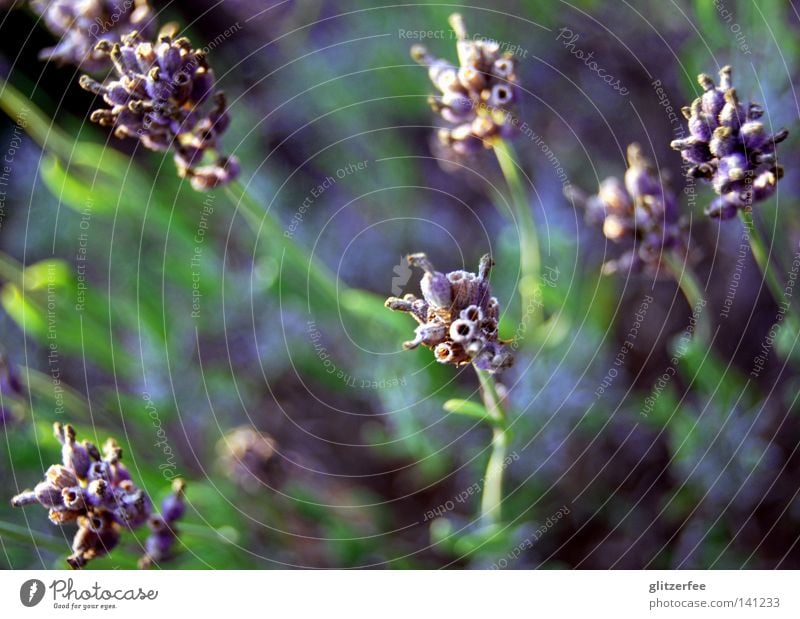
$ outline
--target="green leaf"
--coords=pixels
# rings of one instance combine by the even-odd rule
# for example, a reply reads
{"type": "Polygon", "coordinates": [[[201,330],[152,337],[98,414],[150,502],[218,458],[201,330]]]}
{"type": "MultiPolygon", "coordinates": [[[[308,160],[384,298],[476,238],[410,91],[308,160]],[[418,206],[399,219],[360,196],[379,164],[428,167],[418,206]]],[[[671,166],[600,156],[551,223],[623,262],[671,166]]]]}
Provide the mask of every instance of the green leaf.
{"type": "Polygon", "coordinates": [[[458,399],[450,399],[443,404],[443,408],[446,412],[470,417],[487,421],[494,424],[487,411],[483,405],[470,400],[458,399]]]}
{"type": "Polygon", "coordinates": [[[32,291],[46,289],[50,286],[61,288],[65,288],[71,281],[71,274],[69,266],[63,260],[57,259],[48,259],[33,264],[25,268],[23,278],[25,289],[32,291]]]}
{"type": "Polygon", "coordinates": [[[32,333],[38,336],[43,337],[46,331],[46,327],[43,312],[32,303],[22,292],[20,288],[13,284],[6,284],[0,292],[0,300],[4,309],[19,326],[23,329],[26,334],[32,333]]]}

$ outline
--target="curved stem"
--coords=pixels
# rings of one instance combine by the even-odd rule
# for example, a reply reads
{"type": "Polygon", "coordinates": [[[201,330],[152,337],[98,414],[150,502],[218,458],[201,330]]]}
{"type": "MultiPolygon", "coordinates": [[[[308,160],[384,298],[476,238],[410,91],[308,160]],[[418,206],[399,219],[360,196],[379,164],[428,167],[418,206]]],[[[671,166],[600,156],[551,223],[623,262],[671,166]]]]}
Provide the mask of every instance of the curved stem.
{"type": "Polygon", "coordinates": [[[794,334],[798,332],[798,323],[787,294],[785,286],[776,273],[770,260],[769,252],[753,217],[752,209],[739,210],[739,215],[743,225],[747,231],[751,250],[772,296],[777,305],[786,309],[786,321],[794,334]]]}
{"type": "Polygon", "coordinates": [[[485,370],[475,369],[480,382],[481,392],[487,412],[493,422],[493,431],[490,456],[485,473],[481,503],[481,521],[486,526],[498,524],[502,521],[503,478],[505,466],[506,453],[509,441],[507,426],[507,417],[497,390],[494,376],[485,370]]]}
{"type": "Polygon", "coordinates": [[[680,257],[669,251],[665,251],[661,258],[675,279],[684,295],[697,322],[697,327],[694,334],[697,341],[710,346],[711,328],[707,313],[705,309],[706,303],[704,293],[696,276],[689,265],[680,257]]]}
{"type": "Polygon", "coordinates": [[[519,287],[521,298],[523,319],[529,316],[535,319],[536,323],[540,322],[542,304],[540,283],[541,265],[540,252],[537,231],[528,200],[527,193],[520,177],[517,158],[510,143],[501,139],[494,146],[494,151],[511,194],[511,201],[515,219],[519,225],[520,235],[520,266],[521,276],[519,287]]]}

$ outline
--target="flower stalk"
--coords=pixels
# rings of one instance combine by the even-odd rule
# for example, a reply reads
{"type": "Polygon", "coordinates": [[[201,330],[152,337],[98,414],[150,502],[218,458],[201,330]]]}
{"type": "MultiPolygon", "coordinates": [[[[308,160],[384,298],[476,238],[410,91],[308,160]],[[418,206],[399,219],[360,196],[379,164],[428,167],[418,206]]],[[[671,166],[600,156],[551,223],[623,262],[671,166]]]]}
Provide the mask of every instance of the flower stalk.
{"type": "Polygon", "coordinates": [[[509,442],[508,420],[497,387],[494,375],[487,371],[474,368],[480,382],[481,395],[489,418],[492,422],[492,432],[491,451],[485,474],[480,509],[480,515],[481,523],[485,526],[498,525],[502,520],[503,479],[506,462],[506,454],[509,442]]]}
{"type": "Polygon", "coordinates": [[[684,259],[670,251],[665,251],[661,259],[667,269],[674,278],[685,298],[697,322],[697,326],[694,332],[694,342],[704,345],[710,345],[712,332],[707,313],[704,309],[706,305],[703,290],[696,275],[684,259]]]}
{"type": "Polygon", "coordinates": [[[538,236],[534,219],[529,206],[527,193],[520,177],[518,161],[512,145],[508,140],[497,140],[494,144],[494,152],[511,195],[511,204],[515,219],[519,227],[520,249],[520,268],[521,276],[519,287],[522,305],[522,315],[532,314],[531,319],[536,325],[540,322],[542,305],[537,296],[541,293],[540,284],[541,262],[538,236]]]}
{"type": "Polygon", "coordinates": [[[738,211],[740,219],[747,233],[752,254],[763,276],[763,280],[766,284],[776,304],[780,305],[786,303],[786,320],[793,333],[800,331],[796,315],[791,309],[791,305],[788,301],[784,283],[779,278],[770,259],[770,254],[753,217],[752,208],[746,208],[738,211]]]}

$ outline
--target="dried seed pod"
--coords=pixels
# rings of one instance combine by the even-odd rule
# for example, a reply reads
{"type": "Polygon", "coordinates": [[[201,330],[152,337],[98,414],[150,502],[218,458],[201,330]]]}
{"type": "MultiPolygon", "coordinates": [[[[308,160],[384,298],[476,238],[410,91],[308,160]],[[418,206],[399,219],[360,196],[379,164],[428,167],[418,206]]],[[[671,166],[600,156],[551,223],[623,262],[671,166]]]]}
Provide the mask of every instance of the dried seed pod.
{"type": "Polygon", "coordinates": [[[444,274],[435,270],[425,254],[413,254],[408,257],[410,265],[422,268],[425,272],[420,283],[424,298],[420,300],[412,295],[406,295],[402,300],[391,296],[384,304],[391,310],[409,312],[420,323],[415,330],[415,338],[404,344],[404,348],[415,348],[420,345],[433,349],[436,360],[441,363],[456,365],[474,363],[483,370],[498,371],[512,364],[513,358],[498,339],[497,321],[499,317],[499,305],[496,298],[492,297],[488,277],[493,263],[489,255],[482,256],[477,273],[460,270],[444,274]]]}

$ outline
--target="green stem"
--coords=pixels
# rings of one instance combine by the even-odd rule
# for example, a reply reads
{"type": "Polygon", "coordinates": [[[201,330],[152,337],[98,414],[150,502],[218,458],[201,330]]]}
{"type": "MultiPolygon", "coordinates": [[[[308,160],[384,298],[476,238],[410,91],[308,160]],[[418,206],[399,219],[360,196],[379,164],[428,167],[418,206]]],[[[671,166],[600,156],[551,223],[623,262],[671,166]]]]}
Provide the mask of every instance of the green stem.
{"type": "Polygon", "coordinates": [[[486,526],[499,524],[502,520],[503,480],[507,447],[509,442],[509,432],[507,428],[507,417],[497,390],[494,376],[485,370],[475,369],[479,379],[482,396],[487,412],[493,423],[491,451],[484,478],[481,506],[481,521],[486,526]]]}
{"type": "Polygon", "coordinates": [[[775,301],[779,306],[787,304],[786,321],[794,334],[798,333],[798,323],[787,297],[784,284],[777,275],[770,260],[770,256],[760,232],[754,220],[752,209],[739,209],[739,215],[743,225],[748,232],[749,241],[752,253],[775,301]]]}
{"type": "Polygon", "coordinates": [[[710,345],[711,328],[706,307],[705,296],[698,280],[691,268],[684,259],[669,251],[665,251],[662,255],[662,259],[678,284],[689,305],[691,310],[697,321],[697,326],[694,333],[694,337],[696,342],[706,345],[710,345]]]}
{"type": "Polygon", "coordinates": [[[520,244],[520,266],[521,276],[519,287],[521,298],[523,319],[529,316],[535,319],[536,324],[541,320],[541,290],[540,285],[541,263],[538,237],[534,219],[532,215],[526,190],[519,173],[519,167],[513,147],[508,141],[500,140],[494,146],[494,151],[511,194],[511,202],[515,220],[519,226],[520,244]]]}

